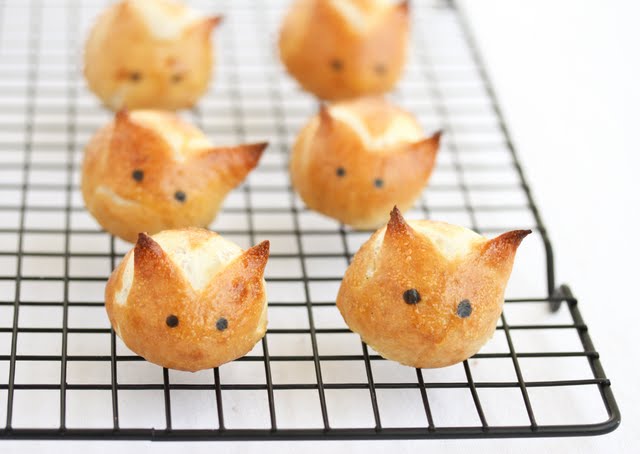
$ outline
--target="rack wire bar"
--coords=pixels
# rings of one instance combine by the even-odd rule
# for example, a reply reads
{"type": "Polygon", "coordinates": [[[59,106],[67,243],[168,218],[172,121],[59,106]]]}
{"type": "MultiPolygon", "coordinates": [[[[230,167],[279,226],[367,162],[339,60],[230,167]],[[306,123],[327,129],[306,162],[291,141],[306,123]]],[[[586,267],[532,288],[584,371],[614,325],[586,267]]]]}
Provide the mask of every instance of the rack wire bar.
{"type": "Polygon", "coordinates": [[[269,326],[266,336],[247,356],[215,369],[191,374],[156,367],[129,351],[111,329],[103,305],[103,289],[109,274],[131,246],[102,231],[84,210],[79,189],[79,167],[84,143],[111,116],[87,90],[81,76],[81,50],[86,32],[107,1],[41,0],[0,0],[0,207],[0,438],[61,439],[247,440],[488,438],[596,435],[613,431],[620,423],[620,412],[577,302],[567,286],[556,287],[551,244],[518,158],[481,58],[465,20],[452,1],[438,0],[412,1],[412,42],[407,73],[391,97],[418,117],[427,130],[446,130],[432,181],[408,217],[446,220],[491,236],[515,228],[531,228],[534,232],[521,247],[495,336],[478,354],[458,365],[436,370],[413,369],[385,360],[348,330],[334,304],[337,288],[350,259],[372,232],[357,232],[308,210],[293,192],[287,174],[289,148],[301,126],[317,111],[317,101],[300,90],[279,64],[273,44],[288,1],[193,1],[200,10],[225,14],[225,26],[214,36],[219,53],[213,90],[185,116],[218,142],[233,143],[267,140],[271,143],[258,168],[230,195],[212,229],[245,247],[270,238],[272,251],[266,273],[269,295],[269,326]]]}

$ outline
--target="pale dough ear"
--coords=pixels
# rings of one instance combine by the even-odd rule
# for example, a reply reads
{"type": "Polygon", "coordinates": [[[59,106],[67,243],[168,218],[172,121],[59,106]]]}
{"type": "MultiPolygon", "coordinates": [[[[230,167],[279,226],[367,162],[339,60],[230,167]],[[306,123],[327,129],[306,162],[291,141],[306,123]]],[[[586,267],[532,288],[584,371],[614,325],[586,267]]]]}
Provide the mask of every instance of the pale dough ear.
{"type": "Polygon", "coordinates": [[[498,266],[507,263],[512,263],[517,249],[524,238],[533,232],[530,230],[515,230],[503,234],[486,242],[480,251],[480,260],[491,266],[498,266]]]}
{"type": "Polygon", "coordinates": [[[217,147],[206,150],[199,156],[193,160],[193,165],[200,167],[211,168],[211,172],[204,172],[215,178],[219,178],[230,187],[234,187],[241,183],[245,179],[249,172],[257,166],[262,155],[268,144],[266,141],[261,143],[247,144],[229,147],[217,147]]]}
{"type": "Polygon", "coordinates": [[[186,279],[181,271],[163,250],[160,245],[145,233],[139,233],[137,242],[134,248],[134,264],[133,279],[129,297],[129,301],[147,301],[156,300],[159,304],[168,299],[178,302],[192,297],[194,292],[190,284],[186,279]]]}

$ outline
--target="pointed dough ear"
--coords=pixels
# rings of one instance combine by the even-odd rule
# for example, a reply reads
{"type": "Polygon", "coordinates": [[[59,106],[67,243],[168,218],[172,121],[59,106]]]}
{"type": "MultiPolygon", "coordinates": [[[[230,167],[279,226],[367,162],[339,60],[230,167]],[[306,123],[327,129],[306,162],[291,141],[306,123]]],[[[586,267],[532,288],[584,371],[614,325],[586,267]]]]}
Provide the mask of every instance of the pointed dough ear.
{"type": "Polygon", "coordinates": [[[211,16],[206,19],[205,20],[206,26],[209,32],[209,33],[218,26],[222,23],[224,17],[222,15],[218,15],[216,16],[211,16]]]}
{"type": "Polygon", "coordinates": [[[136,8],[127,1],[122,1],[114,5],[113,21],[121,24],[127,21],[137,21],[142,24],[142,21],[136,8]]]}
{"type": "Polygon", "coordinates": [[[193,165],[204,170],[205,175],[212,175],[220,178],[230,187],[234,187],[240,184],[245,179],[249,172],[257,166],[262,155],[268,144],[266,141],[261,143],[247,144],[229,147],[220,147],[212,148],[203,152],[200,156],[193,160],[193,165]],[[206,172],[208,168],[215,169],[215,172],[206,172]]]}
{"type": "Polygon", "coordinates": [[[409,0],[406,0],[394,5],[386,11],[386,16],[378,23],[377,27],[378,31],[381,27],[390,26],[395,27],[400,26],[405,27],[408,25],[410,12],[410,4],[409,0]]]}
{"type": "Polygon", "coordinates": [[[424,253],[434,254],[439,252],[430,239],[416,232],[405,220],[397,206],[394,207],[390,215],[390,219],[388,223],[383,241],[382,250],[389,249],[391,254],[398,253],[398,251],[410,251],[415,248],[419,248],[424,253]]]}
{"type": "MultiPolygon", "coordinates": [[[[374,279],[382,279],[374,285],[391,290],[402,299],[403,292],[411,288],[424,288],[427,284],[431,289],[443,288],[443,274],[437,270],[445,269],[448,264],[446,260],[430,238],[415,230],[404,220],[398,208],[394,207],[381,245],[376,255],[374,250],[373,262],[368,265],[372,271],[368,271],[374,279]]],[[[430,336],[438,336],[435,332],[430,336]]]]}
{"type": "Polygon", "coordinates": [[[163,250],[158,243],[145,233],[140,233],[134,249],[134,266],[132,286],[129,296],[130,301],[155,301],[161,302],[168,299],[172,299],[177,302],[193,294],[193,289],[180,270],[163,250]]]}
{"type": "Polygon", "coordinates": [[[409,241],[415,237],[415,232],[406,222],[397,206],[394,207],[390,214],[390,219],[387,225],[387,228],[385,233],[384,242],[391,241],[409,241]]]}
{"type": "Polygon", "coordinates": [[[162,162],[171,154],[171,150],[166,142],[158,133],[135,122],[131,119],[131,115],[125,108],[116,113],[111,140],[107,154],[107,159],[108,165],[117,168],[121,166],[123,162],[134,162],[142,159],[162,162]],[[153,150],[146,156],[145,150],[153,150]]]}
{"type": "Polygon", "coordinates": [[[325,147],[330,147],[333,154],[350,154],[352,147],[366,147],[366,139],[362,136],[367,133],[360,130],[364,128],[359,125],[359,120],[351,121],[351,116],[342,112],[337,110],[332,112],[328,104],[322,104],[318,114],[318,119],[319,123],[314,136],[314,140],[318,143],[323,145],[312,148],[321,153],[325,153],[325,147]]]}
{"type": "Polygon", "coordinates": [[[409,161],[412,168],[427,169],[433,170],[436,157],[439,150],[439,145],[442,131],[438,131],[431,137],[407,145],[403,151],[397,154],[404,157],[409,161]]]}
{"type": "Polygon", "coordinates": [[[143,34],[145,39],[152,38],[152,34],[138,6],[134,2],[128,1],[120,1],[114,5],[114,12],[111,18],[112,23],[111,26],[118,30],[118,34],[109,38],[118,42],[121,45],[128,41],[132,40],[139,41],[143,34]]]}
{"type": "Polygon", "coordinates": [[[186,36],[191,37],[197,37],[201,39],[209,39],[210,36],[213,30],[219,26],[223,19],[223,16],[219,15],[217,16],[212,16],[204,18],[189,27],[186,32],[186,36]]]}
{"type": "Polygon", "coordinates": [[[120,21],[129,17],[134,13],[128,1],[122,1],[115,5],[114,6],[114,19],[120,21]]]}
{"type": "Polygon", "coordinates": [[[319,120],[319,124],[316,133],[316,137],[325,137],[332,132],[334,127],[335,121],[331,115],[329,108],[326,104],[321,104],[320,109],[318,115],[319,120]]]}
{"type": "Polygon", "coordinates": [[[530,230],[515,230],[503,234],[486,242],[480,251],[480,259],[487,264],[494,266],[499,266],[505,263],[512,263],[517,249],[524,238],[533,232],[530,230]]]}
{"type": "Polygon", "coordinates": [[[250,248],[242,254],[241,258],[246,269],[258,275],[262,278],[264,274],[265,268],[269,257],[270,245],[270,241],[266,240],[250,248]]]}
{"type": "Polygon", "coordinates": [[[139,279],[144,280],[149,280],[159,278],[173,279],[179,272],[171,260],[158,243],[145,233],[139,233],[137,241],[134,248],[134,281],[139,279]]]}
{"type": "Polygon", "coordinates": [[[264,241],[249,249],[230,263],[221,271],[213,277],[202,293],[200,299],[207,304],[217,308],[222,313],[230,313],[263,312],[262,302],[265,292],[263,282],[264,271],[269,257],[269,251],[270,245],[269,241],[264,241]],[[239,312],[238,305],[245,305],[245,309],[239,312]],[[236,306],[228,311],[226,306],[236,306]]]}
{"type": "Polygon", "coordinates": [[[428,152],[434,154],[438,151],[443,131],[439,130],[430,137],[410,144],[408,148],[412,149],[419,148],[424,148],[428,149],[428,152]]]}
{"type": "Polygon", "coordinates": [[[125,107],[116,112],[114,119],[114,132],[123,133],[127,133],[136,126],[132,121],[128,109],[125,107]]]}
{"type": "Polygon", "coordinates": [[[410,1],[408,0],[404,0],[396,5],[394,9],[402,14],[408,16],[410,11],[410,1]]]}
{"type": "Polygon", "coordinates": [[[313,17],[319,22],[327,24],[331,29],[335,29],[343,30],[348,33],[356,36],[363,35],[365,28],[365,21],[360,17],[361,13],[358,8],[350,3],[339,0],[316,0],[314,10],[313,17]]]}

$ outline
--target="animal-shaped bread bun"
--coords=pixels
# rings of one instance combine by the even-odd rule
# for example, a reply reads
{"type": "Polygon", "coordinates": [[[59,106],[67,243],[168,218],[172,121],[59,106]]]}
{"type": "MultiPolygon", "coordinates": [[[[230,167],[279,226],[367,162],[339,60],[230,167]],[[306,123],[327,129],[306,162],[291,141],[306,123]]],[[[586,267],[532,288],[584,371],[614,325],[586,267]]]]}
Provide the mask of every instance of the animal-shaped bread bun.
{"type": "Polygon", "coordinates": [[[382,98],[375,97],[337,103],[327,107],[322,107],[320,113],[307,124],[299,135],[293,148],[290,166],[290,172],[293,185],[307,205],[313,209],[359,229],[373,229],[385,224],[392,206],[397,205],[404,210],[409,209],[421,193],[431,174],[439,145],[440,132],[427,139],[414,116],[396,107],[382,98]]]}
{"type": "Polygon", "coordinates": [[[504,294],[518,246],[530,230],[511,231],[489,240],[465,228],[440,222],[428,221],[405,221],[396,207],[387,226],[379,230],[360,248],[346,272],[337,297],[337,306],[351,330],[360,335],[363,341],[379,352],[384,357],[406,365],[421,368],[432,368],[448,366],[464,360],[477,353],[493,334],[502,310],[504,294]]]}
{"type": "Polygon", "coordinates": [[[131,350],[149,361],[167,368],[192,371],[215,367],[244,355],[265,335],[267,323],[267,299],[263,276],[269,253],[269,242],[265,241],[245,251],[235,244],[208,230],[196,228],[162,231],[152,237],[140,232],[136,245],[113,272],[107,284],[105,294],[105,307],[114,330],[131,350]]]}
{"type": "Polygon", "coordinates": [[[192,226],[205,227],[213,220],[228,192],[242,182],[246,176],[258,163],[266,143],[243,145],[232,147],[213,147],[202,132],[170,113],[157,111],[120,111],[115,120],[98,131],[86,146],[82,172],[82,192],[87,209],[106,230],[130,242],[135,242],[139,232],[157,233],[162,230],[192,226]]]}
{"type": "Polygon", "coordinates": [[[322,99],[337,100],[387,92],[392,89],[402,73],[405,64],[409,31],[408,2],[395,3],[388,0],[296,0],[284,21],[280,34],[279,43],[280,57],[289,72],[304,88],[322,99]]]}
{"type": "Polygon", "coordinates": [[[86,42],[84,58],[84,73],[90,88],[109,108],[116,110],[126,107],[130,109],[157,108],[173,110],[192,106],[205,92],[210,80],[214,60],[210,38],[211,32],[220,21],[220,17],[205,17],[177,2],[170,0],[123,0],[111,6],[99,16],[86,42]]]}

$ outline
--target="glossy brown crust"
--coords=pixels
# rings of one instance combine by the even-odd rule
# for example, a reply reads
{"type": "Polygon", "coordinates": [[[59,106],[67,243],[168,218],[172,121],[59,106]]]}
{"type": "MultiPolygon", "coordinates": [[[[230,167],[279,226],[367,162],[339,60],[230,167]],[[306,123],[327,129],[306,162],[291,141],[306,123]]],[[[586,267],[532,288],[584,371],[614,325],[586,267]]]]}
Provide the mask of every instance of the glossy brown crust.
{"type": "MultiPolygon", "coordinates": [[[[293,147],[290,164],[290,173],[293,186],[308,207],[358,229],[373,229],[385,224],[392,206],[396,205],[405,210],[409,209],[420,195],[433,170],[441,136],[440,132],[416,142],[391,145],[382,150],[370,150],[365,142],[351,127],[333,118],[327,108],[323,108],[318,116],[319,120],[313,118],[299,135],[293,147]],[[339,167],[345,170],[343,177],[337,174],[339,167]],[[376,179],[382,180],[382,187],[376,187],[376,179]]],[[[367,101],[365,109],[366,115],[359,115],[369,130],[385,129],[398,113],[398,109],[381,100],[367,101]]]]}
{"type": "Polygon", "coordinates": [[[213,30],[222,21],[220,16],[202,18],[188,27],[176,39],[159,39],[152,34],[134,6],[129,1],[124,0],[108,8],[97,19],[86,42],[84,56],[84,73],[90,89],[111,109],[117,110],[125,107],[131,109],[152,108],[173,110],[191,107],[207,90],[211,77],[214,59],[210,36],[213,30]],[[138,79],[132,78],[134,73],[138,73],[138,79]]]}
{"type": "MultiPolygon", "coordinates": [[[[215,217],[227,193],[242,182],[250,171],[256,166],[267,144],[263,143],[205,149],[192,153],[182,154],[173,150],[160,133],[148,126],[135,121],[129,113],[122,111],[116,115],[115,121],[99,130],[86,146],[82,172],[82,192],[87,209],[108,232],[134,243],[139,232],[155,233],[164,230],[190,226],[207,227],[215,217]],[[144,173],[143,181],[136,181],[132,176],[137,169],[144,173]],[[186,198],[183,202],[176,199],[176,191],[182,191],[186,198]]],[[[164,127],[183,133],[186,138],[192,135],[192,127],[170,113],[162,114],[164,127]]]]}
{"type": "MultiPolygon", "coordinates": [[[[266,332],[266,297],[263,276],[269,253],[269,242],[265,241],[249,249],[212,277],[205,289],[199,293],[194,290],[182,272],[156,242],[146,234],[141,233],[133,251],[128,253],[112,274],[107,284],[105,294],[105,305],[109,318],[117,333],[131,350],[149,361],[164,367],[188,371],[194,371],[215,367],[240,357],[250,351],[266,332]],[[115,295],[122,285],[122,278],[127,261],[134,252],[134,276],[126,304],[120,305],[115,302],[115,295]],[[167,318],[170,314],[178,317],[179,324],[174,328],[167,326],[167,318]],[[229,322],[225,330],[220,330],[215,326],[222,316],[229,322]]],[[[184,235],[192,235],[195,244],[208,238],[211,232],[200,233],[195,229],[186,229],[184,235]]]]}
{"type": "MultiPolygon", "coordinates": [[[[289,72],[305,89],[322,99],[335,100],[352,98],[367,95],[384,93],[391,90],[401,75],[405,64],[409,31],[409,6],[407,1],[394,5],[391,1],[370,26],[358,27],[333,5],[333,0],[297,0],[293,4],[282,25],[279,41],[280,57],[289,72]]],[[[364,16],[371,16],[377,8],[374,1],[351,2],[359,4],[364,16]]]]}
{"type": "Polygon", "coordinates": [[[502,309],[505,288],[510,275],[517,247],[530,230],[520,230],[506,233],[492,240],[480,240],[472,245],[470,252],[465,256],[451,260],[443,255],[431,240],[409,226],[395,208],[385,232],[379,231],[360,248],[347,270],[337,297],[337,306],[351,330],[359,334],[365,342],[375,349],[384,357],[412,367],[427,368],[443,367],[463,361],[479,351],[493,334],[502,309]],[[403,298],[404,291],[416,288],[422,299],[416,304],[407,304],[403,298]],[[465,318],[458,316],[457,309],[462,300],[469,300],[472,310],[471,315],[465,318]],[[384,234],[379,253],[375,250],[376,236],[384,234]]]}

